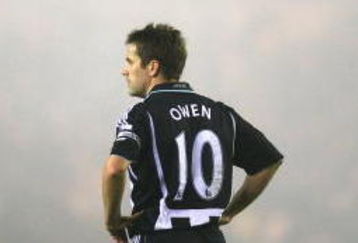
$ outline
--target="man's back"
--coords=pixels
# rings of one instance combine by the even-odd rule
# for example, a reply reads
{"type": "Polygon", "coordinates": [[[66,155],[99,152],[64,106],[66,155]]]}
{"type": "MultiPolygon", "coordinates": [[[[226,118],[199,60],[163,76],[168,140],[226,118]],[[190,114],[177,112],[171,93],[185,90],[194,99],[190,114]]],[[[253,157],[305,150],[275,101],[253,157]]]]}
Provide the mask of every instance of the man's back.
{"type": "MultiPolygon", "coordinates": [[[[141,138],[141,147],[137,161],[131,165],[130,178],[134,184],[132,199],[135,205],[133,212],[146,210],[154,229],[186,228],[211,223],[216,223],[226,205],[230,199],[232,170],[234,127],[233,121],[228,114],[224,112],[222,105],[202,96],[195,94],[187,83],[169,83],[156,86],[144,101],[135,107],[137,119],[141,121],[141,127],[136,134],[141,138]]],[[[129,111],[129,116],[133,115],[129,111]]]]}

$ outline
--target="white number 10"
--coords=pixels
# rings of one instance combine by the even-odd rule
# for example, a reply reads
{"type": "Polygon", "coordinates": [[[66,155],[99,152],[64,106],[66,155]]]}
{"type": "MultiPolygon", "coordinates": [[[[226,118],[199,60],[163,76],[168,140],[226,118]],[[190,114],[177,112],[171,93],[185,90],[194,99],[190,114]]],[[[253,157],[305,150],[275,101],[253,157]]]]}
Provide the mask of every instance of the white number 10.
{"type": "MultiPolygon", "coordinates": [[[[195,137],[193,146],[192,155],[191,172],[192,170],[193,185],[197,193],[201,198],[206,200],[210,200],[216,197],[219,193],[222,185],[223,177],[223,159],[221,147],[220,142],[216,134],[209,130],[202,130],[195,137]],[[202,167],[202,154],[205,143],[209,145],[211,149],[213,162],[212,179],[211,184],[207,185],[204,179],[202,167]]],[[[186,133],[182,132],[175,139],[178,146],[179,166],[179,185],[178,190],[173,200],[182,200],[185,190],[187,182],[187,163],[188,165],[187,158],[185,134],[186,133]]]]}

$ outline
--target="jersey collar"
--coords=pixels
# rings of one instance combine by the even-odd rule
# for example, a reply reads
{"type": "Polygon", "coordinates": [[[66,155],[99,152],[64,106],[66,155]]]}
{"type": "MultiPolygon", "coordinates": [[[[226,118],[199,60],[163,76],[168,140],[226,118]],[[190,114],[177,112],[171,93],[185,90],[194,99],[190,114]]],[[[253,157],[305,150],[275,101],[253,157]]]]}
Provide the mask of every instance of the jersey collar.
{"type": "Polygon", "coordinates": [[[146,98],[148,98],[151,94],[158,93],[175,92],[188,93],[192,93],[193,91],[189,84],[185,82],[172,82],[168,83],[164,83],[155,85],[148,94],[146,98]]]}

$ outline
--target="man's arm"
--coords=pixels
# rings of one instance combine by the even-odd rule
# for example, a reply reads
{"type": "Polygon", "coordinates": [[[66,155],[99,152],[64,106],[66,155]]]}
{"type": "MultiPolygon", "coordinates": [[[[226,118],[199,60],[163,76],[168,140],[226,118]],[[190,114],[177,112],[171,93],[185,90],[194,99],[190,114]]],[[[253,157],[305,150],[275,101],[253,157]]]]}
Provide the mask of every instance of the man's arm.
{"type": "Polygon", "coordinates": [[[114,236],[120,236],[123,229],[127,226],[131,224],[140,214],[136,214],[129,217],[122,216],[121,211],[122,199],[125,188],[126,171],[130,163],[131,162],[120,156],[115,155],[111,155],[107,161],[103,169],[102,180],[102,193],[104,206],[105,222],[108,231],[114,236]]]}
{"type": "Polygon", "coordinates": [[[230,222],[233,218],[235,216],[240,213],[240,212],[254,201],[266,187],[277,170],[282,163],[281,160],[276,163],[272,165],[253,175],[247,175],[243,184],[240,189],[236,192],[226,209],[225,209],[219,222],[219,224],[226,224],[230,222]]]}
{"type": "Polygon", "coordinates": [[[122,197],[124,192],[125,186],[126,171],[129,165],[129,161],[119,156],[111,155],[107,161],[103,169],[102,178],[102,193],[104,206],[105,216],[105,222],[107,225],[115,221],[115,219],[121,216],[121,207],[122,197]]]}

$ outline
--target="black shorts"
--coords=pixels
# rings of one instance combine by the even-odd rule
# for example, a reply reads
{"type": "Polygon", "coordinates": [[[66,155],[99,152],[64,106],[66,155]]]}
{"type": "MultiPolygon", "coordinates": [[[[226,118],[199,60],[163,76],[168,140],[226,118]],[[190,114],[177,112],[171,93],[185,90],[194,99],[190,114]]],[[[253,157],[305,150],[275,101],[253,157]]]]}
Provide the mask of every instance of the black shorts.
{"type": "Polygon", "coordinates": [[[212,226],[208,227],[197,227],[189,229],[181,229],[169,230],[157,231],[149,233],[134,236],[132,239],[132,243],[225,243],[225,239],[221,230],[216,226],[212,226]]]}

